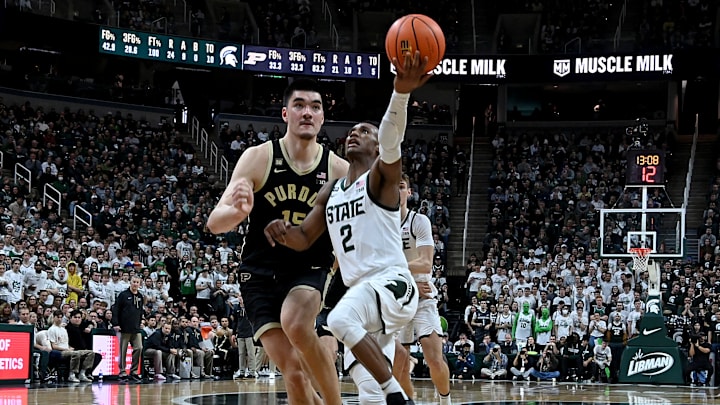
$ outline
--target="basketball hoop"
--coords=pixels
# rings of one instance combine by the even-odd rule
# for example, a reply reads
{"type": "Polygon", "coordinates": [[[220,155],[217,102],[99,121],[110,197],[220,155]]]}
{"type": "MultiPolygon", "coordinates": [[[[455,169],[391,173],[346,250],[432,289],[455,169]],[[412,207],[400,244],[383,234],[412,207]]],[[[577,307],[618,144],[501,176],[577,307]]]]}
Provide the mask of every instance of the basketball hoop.
{"type": "Polygon", "coordinates": [[[649,256],[652,250],[651,248],[639,247],[635,248],[631,248],[629,251],[633,259],[633,270],[637,275],[647,270],[647,264],[649,256]]]}

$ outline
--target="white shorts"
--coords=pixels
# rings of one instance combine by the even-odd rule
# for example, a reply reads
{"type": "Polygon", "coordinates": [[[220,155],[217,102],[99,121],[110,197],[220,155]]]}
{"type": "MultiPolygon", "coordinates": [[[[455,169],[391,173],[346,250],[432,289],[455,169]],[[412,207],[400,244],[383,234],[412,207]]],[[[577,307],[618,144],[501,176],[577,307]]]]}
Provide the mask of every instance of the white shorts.
{"type": "MultiPolygon", "coordinates": [[[[389,365],[393,364],[395,352],[395,335],[388,335],[380,333],[373,333],[371,335],[378,343],[382,350],[383,354],[389,365]]],[[[374,379],[366,369],[357,361],[352,352],[346,345],[344,351],[344,363],[343,365],[346,370],[351,371],[355,368],[363,371],[356,371],[357,375],[361,380],[364,378],[368,378],[374,381],[374,379]]],[[[361,382],[352,377],[356,383],[361,382]]]]}
{"type": "Polygon", "coordinates": [[[418,292],[415,282],[407,269],[398,269],[394,272],[390,269],[382,274],[360,282],[350,287],[331,312],[332,316],[343,316],[347,314],[356,314],[360,319],[362,328],[369,333],[382,333],[388,335],[394,334],[411,321],[417,311],[418,305],[418,292]]]}
{"type": "Polygon", "coordinates": [[[404,345],[409,345],[414,343],[420,339],[429,336],[434,332],[441,336],[443,335],[436,299],[420,299],[418,305],[417,311],[411,322],[402,329],[399,334],[399,340],[404,345]]]}

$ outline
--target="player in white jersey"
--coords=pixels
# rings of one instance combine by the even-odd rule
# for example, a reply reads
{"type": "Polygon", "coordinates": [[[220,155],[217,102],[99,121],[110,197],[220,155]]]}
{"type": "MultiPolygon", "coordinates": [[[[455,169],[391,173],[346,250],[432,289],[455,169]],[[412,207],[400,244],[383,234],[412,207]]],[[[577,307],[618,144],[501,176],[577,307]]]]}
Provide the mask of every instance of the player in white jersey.
{"type": "Polygon", "coordinates": [[[272,221],[264,230],[271,247],[277,242],[296,250],[306,250],[327,230],[340,266],[343,282],[349,288],[328,316],[328,327],[360,363],[348,368],[358,388],[361,403],[413,404],[392,374],[391,366],[395,348],[393,335],[412,319],[417,309],[418,301],[417,288],[401,248],[402,243],[398,226],[400,218],[398,185],[401,179],[401,146],[406,124],[409,93],[424,84],[431,76],[427,74],[426,60],[417,53],[413,56],[407,55],[402,65],[393,59],[397,72],[390,104],[379,128],[369,123],[359,123],[350,130],[346,140],[346,152],[350,165],[347,176],[335,182],[329,182],[320,191],[313,208],[299,227],[283,220],[272,221]]]}
{"type": "Polygon", "coordinates": [[[450,403],[450,391],[449,370],[442,351],[442,330],[437,305],[437,288],[430,282],[434,249],[431,223],[427,216],[407,209],[407,198],[412,193],[408,176],[404,173],[400,184],[400,192],[401,236],[404,254],[411,272],[418,286],[420,297],[417,311],[412,321],[403,328],[396,343],[395,360],[393,364],[393,374],[400,382],[407,395],[411,398],[415,395],[410,377],[411,369],[409,358],[409,346],[417,340],[422,344],[422,350],[433,382],[437,389],[441,399],[441,405],[450,403]]]}

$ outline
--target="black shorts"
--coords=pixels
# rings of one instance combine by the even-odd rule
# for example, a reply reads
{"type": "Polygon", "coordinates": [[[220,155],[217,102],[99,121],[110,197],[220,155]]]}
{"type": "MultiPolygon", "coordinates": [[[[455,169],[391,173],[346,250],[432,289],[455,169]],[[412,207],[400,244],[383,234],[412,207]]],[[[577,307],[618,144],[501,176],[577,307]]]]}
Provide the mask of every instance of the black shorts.
{"type": "Polygon", "coordinates": [[[331,310],[330,308],[324,307],[317,316],[315,326],[318,337],[329,336],[335,336],[331,332],[327,326],[327,318],[331,310]]]}
{"type": "Polygon", "coordinates": [[[269,329],[280,328],[280,313],[285,298],[290,291],[298,287],[310,288],[318,291],[322,294],[327,279],[328,269],[317,269],[302,271],[290,272],[275,276],[267,276],[267,269],[258,269],[252,266],[245,265],[240,267],[240,288],[248,318],[253,328],[254,339],[258,340],[263,333],[269,329]]]}

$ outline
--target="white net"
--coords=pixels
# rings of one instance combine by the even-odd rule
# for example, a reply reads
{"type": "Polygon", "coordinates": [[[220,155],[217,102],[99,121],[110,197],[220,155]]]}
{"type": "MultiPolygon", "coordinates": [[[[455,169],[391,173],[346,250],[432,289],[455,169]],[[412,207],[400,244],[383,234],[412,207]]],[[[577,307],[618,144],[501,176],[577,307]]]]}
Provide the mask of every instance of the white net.
{"type": "Polygon", "coordinates": [[[629,250],[633,260],[633,270],[636,275],[646,271],[649,255],[652,249],[648,248],[633,248],[629,250]]]}

